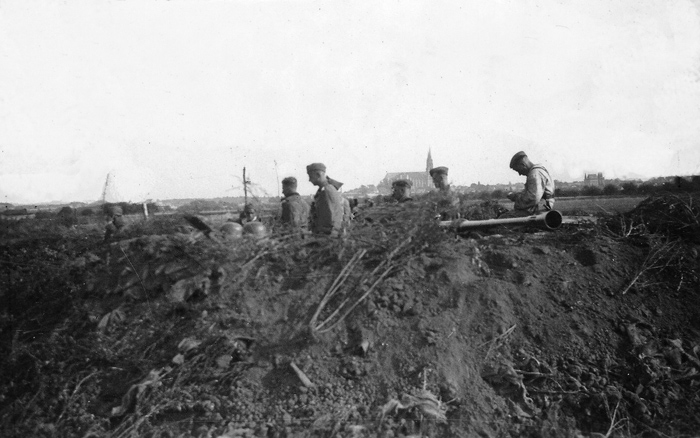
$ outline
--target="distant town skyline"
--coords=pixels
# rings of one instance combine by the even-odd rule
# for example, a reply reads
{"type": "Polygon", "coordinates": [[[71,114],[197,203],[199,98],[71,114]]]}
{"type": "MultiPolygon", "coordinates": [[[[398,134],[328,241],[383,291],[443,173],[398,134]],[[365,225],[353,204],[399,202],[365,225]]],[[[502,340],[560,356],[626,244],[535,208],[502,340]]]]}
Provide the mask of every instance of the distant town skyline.
{"type": "Polygon", "coordinates": [[[523,149],[560,181],[578,180],[586,173],[601,172],[608,178],[647,179],[651,177],[700,174],[700,0],[596,1],[579,2],[499,0],[483,1],[341,2],[301,0],[291,2],[238,0],[205,2],[191,0],[95,2],[77,0],[72,2],[3,0],[0,15],[0,202],[20,203],[92,200],[100,197],[106,175],[111,172],[124,200],[222,197],[239,193],[244,165],[259,192],[276,195],[281,178],[296,176],[303,196],[316,190],[306,179],[305,165],[314,162],[325,162],[329,175],[352,189],[371,181],[376,185],[388,172],[421,171],[430,147],[435,166],[449,166],[452,184],[517,182],[523,179],[507,167],[512,154],[523,149]]]}
{"type": "MultiPolygon", "coordinates": [[[[584,179],[569,181],[556,180],[559,188],[582,187],[592,185],[602,188],[609,184],[616,184],[619,189],[624,182],[643,183],[653,182],[657,183],[673,181],[679,175],[659,176],[646,179],[640,178],[623,179],[619,178],[598,178],[601,173],[584,175],[584,179]]],[[[191,201],[197,199],[207,200],[220,199],[244,199],[244,194],[220,196],[185,198],[166,198],[146,199],[137,201],[127,200],[113,187],[103,201],[107,203],[134,202],[138,204],[143,202],[180,201],[191,201]]],[[[483,183],[479,181],[464,185],[454,185],[459,192],[469,193],[476,187],[478,192],[478,187],[488,190],[503,189],[509,187],[519,190],[524,187],[524,179],[518,181],[483,183]]],[[[93,205],[101,203],[103,199],[70,200],[55,200],[39,202],[28,202],[20,203],[0,202],[0,205],[11,206],[45,206],[68,205],[76,206],[85,205],[93,205]]],[[[355,194],[363,188],[374,187],[375,190],[379,189],[386,178],[377,183],[360,184],[356,187],[342,187],[341,192],[348,195],[355,194]]],[[[275,199],[279,197],[275,194],[262,194],[258,192],[248,195],[252,198],[266,198],[275,199]]],[[[688,181],[692,175],[680,176],[688,181]]],[[[432,190],[432,185],[428,190],[416,191],[420,193],[432,190]]],[[[384,194],[389,194],[391,189],[386,189],[384,194]]],[[[396,173],[389,173],[385,176],[398,174],[396,173]]],[[[310,193],[304,196],[311,196],[310,193]]]]}

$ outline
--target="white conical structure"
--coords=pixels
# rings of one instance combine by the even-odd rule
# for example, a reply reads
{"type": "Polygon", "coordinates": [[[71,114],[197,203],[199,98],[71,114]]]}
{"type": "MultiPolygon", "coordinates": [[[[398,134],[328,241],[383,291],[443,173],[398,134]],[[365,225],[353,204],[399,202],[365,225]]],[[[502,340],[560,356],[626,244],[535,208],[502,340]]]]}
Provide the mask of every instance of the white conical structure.
{"type": "Polygon", "coordinates": [[[107,174],[106,180],[104,185],[101,199],[102,203],[113,203],[122,202],[123,200],[117,189],[116,184],[114,173],[111,172],[107,174]]]}

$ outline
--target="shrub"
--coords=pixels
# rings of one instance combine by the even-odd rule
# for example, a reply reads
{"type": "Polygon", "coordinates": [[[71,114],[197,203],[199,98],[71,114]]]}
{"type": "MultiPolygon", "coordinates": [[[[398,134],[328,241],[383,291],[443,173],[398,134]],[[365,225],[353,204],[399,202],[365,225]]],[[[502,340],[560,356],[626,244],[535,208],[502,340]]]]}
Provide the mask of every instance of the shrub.
{"type": "Polygon", "coordinates": [[[653,193],[657,191],[657,189],[653,184],[647,183],[643,183],[638,187],[637,191],[641,194],[649,194],[653,193]]]}
{"type": "Polygon", "coordinates": [[[40,211],[35,214],[35,219],[44,220],[48,219],[52,219],[56,217],[56,214],[52,212],[46,211],[40,211]]]}
{"type": "Polygon", "coordinates": [[[581,190],[581,194],[584,196],[600,196],[603,192],[601,188],[596,186],[586,186],[581,190]]]}
{"type": "Polygon", "coordinates": [[[636,184],[633,182],[626,182],[622,184],[622,190],[623,194],[632,195],[630,194],[635,194],[638,192],[638,188],[636,184]]]}
{"type": "Polygon", "coordinates": [[[580,192],[578,188],[572,187],[570,188],[556,188],[554,193],[555,197],[575,197],[580,195],[580,192]]]}
{"type": "Polygon", "coordinates": [[[613,195],[618,194],[620,190],[619,187],[613,184],[608,184],[603,188],[602,193],[605,195],[613,195]]]}

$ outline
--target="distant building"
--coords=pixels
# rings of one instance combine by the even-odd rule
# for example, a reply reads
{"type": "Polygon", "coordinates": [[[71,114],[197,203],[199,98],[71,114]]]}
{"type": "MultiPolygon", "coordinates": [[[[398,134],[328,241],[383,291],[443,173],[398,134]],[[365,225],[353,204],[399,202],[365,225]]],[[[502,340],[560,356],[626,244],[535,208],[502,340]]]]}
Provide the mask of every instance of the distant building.
{"type": "Polygon", "coordinates": [[[602,173],[598,172],[600,173],[594,174],[585,174],[584,177],[584,186],[590,186],[603,187],[605,184],[605,180],[602,173]]]}
{"type": "Polygon", "coordinates": [[[379,184],[377,187],[381,194],[390,192],[392,182],[399,179],[405,179],[412,182],[412,193],[421,193],[429,191],[434,187],[432,179],[428,171],[433,168],[433,161],[431,155],[431,151],[429,150],[426,162],[426,171],[417,171],[389,172],[379,184]]]}

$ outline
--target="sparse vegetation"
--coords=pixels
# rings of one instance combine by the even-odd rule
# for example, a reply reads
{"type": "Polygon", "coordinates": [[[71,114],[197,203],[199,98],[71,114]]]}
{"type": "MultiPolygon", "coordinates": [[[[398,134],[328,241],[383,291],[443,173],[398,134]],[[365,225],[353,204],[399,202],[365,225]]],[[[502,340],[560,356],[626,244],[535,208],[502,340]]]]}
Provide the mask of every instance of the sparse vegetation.
{"type": "MultiPolygon", "coordinates": [[[[102,242],[102,228],[88,223],[67,227],[55,221],[3,222],[0,333],[0,433],[4,436],[78,436],[89,437],[166,436],[496,436],[638,436],[651,430],[674,437],[698,430],[697,371],[700,367],[697,311],[700,307],[696,199],[676,195],[651,198],[622,214],[601,214],[601,222],[565,227],[550,233],[502,230],[473,239],[460,238],[437,227],[418,205],[384,213],[382,222],[355,223],[344,239],[322,239],[274,234],[268,239],[215,240],[193,231],[179,215],[160,216],[131,223],[117,241],[102,242]]],[[[468,214],[492,215],[499,201],[476,201],[468,214]]]]}

